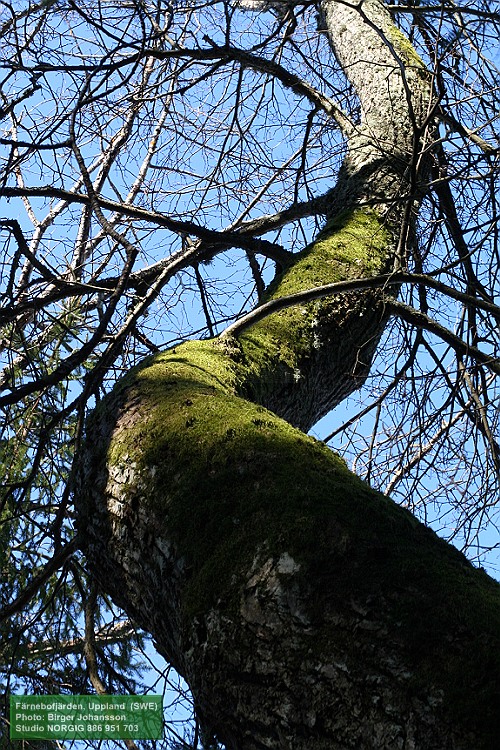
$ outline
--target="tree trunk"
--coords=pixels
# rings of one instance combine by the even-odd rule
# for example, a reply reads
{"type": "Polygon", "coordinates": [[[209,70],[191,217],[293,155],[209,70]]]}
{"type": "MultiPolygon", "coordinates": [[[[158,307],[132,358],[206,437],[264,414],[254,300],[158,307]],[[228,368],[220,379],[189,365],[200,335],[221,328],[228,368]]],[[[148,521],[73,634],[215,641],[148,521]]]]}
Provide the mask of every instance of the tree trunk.
{"type": "MultiPolygon", "coordinates": [[[[292,307],[259,321],[239,336],[188,343],[149,359],[122,380],[92,415],[78,473],[76,499],[87,557],[103,587],[154,638],[159,650],[189,682],[203,724],[232,750],[286,749],[493,750],[498,744],[500,588],[406,512],[353,476],[338,457],[302,432],[364,381],[386,320],[382,296],[374,291],[292,307]]],[[[324,20],[334,52],[359,94],[362,122],[349,130],[349,150],[332,196],[330,217],[322,233],[271,286],[268,299],[338,280],[374,275],[403,265],[425,176],[425,125],[433,96],[428,73],[379,0],[350,5],[330,0],[323,3],[324,20]]]]}

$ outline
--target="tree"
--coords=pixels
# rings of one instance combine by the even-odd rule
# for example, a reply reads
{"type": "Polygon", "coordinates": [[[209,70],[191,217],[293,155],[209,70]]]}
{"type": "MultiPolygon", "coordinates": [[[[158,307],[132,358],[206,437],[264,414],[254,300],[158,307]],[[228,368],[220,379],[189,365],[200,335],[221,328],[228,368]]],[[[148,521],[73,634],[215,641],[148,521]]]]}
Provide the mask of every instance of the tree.
{"type": "MultiPolygon", "coordinates": [[[[52,2],[6,10],[3,114],[6,118],[3,196],[26,211],[26,219],[3,218],[7,264],[3,273],[4,426],[4,533],[23,545],[18,559],[4,561],[6,615],[18,613],[34,595],[45,609],[71,569],[65,602],[85,602],[86,636],[79,641],[85,656],[81,685],[89,678],[96,689],[117,674],[112,660],[95,656],[96,584],[147,633],[192,689],[204,742],[221,741],[229,748],[494,748],[498,735],[499,586],[378,489],[400,490],[402,502],[421,512],[443,497],[456,515],[457,538],[478,546],[486,518],[493,519],[499,479],[498,404],[497,208],[496,69],[489,49],[498,37],[499,14],[490,5],[385,5],[378,0],[287,4],[258,2],[171,5],[90,2],[52,2]],[[362,414],[376,413],[363,482],[329,448],[302,433],[367,382],[362,414]],[[205,323],[177,321],[195,298],[205,323]],[[49,562],[28,560],[34,540],[49,562]]],[[[30,631],[19,638],[28,650],[41,636],[30,631]]]]}

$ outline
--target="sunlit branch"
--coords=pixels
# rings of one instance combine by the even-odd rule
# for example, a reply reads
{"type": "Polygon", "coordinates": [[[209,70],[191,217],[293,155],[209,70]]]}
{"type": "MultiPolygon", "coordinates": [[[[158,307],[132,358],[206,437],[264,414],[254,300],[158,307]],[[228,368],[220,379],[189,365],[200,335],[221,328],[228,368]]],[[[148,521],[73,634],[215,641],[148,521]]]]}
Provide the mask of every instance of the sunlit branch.
{"type": "Polygon", "coordinates": [[[480,136],[473,130],[467,127],[446,111],[440,110],[439,113],[440,118],[462,136],[468,139],[476,145],[487,155],[496,155],[500,150],[500,146],[493,146],[480,136]]]}
{"type": "MultiPolygon", "coordinates": [[[[77,653],[82,653],[85,643],[84,638],[79,637],[73,639],[56,643],[48,641],[41,641],[28,644],[26,653],[23,654],[23,658],[30,661],[34,661],[47,658],[55,655],[59,657],[77,653]]],[[[103,628],[95,633],[95,642],[96,646],[108,646],[120,643],[134,636],[136,629],[129,620],[125,620],[110,627],[103,628]]]]}

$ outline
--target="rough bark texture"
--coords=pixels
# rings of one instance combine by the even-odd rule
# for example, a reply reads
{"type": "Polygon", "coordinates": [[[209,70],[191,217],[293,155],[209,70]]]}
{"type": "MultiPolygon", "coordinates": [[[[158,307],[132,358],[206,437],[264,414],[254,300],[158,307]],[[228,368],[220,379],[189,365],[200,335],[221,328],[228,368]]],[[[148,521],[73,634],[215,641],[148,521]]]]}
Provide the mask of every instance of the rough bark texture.
{"type": "Polygon", "coordinates": [[[499,730],[498,687],[500,616],[499,587],[397,506],[353,477],[333,453],[257,405],[250,404],[221,386],[222,372],[208,342],[202,355],[185,347],[161,356],[129,376],[96,413],[88,430],[91,437],[82,467],[80,508],[88,555],[104,588],[154,637],[159,649],[190,683],[203,720],[231,750],[346,748],[417,748],[424,750],[497,748],[499,730]]]}
{"type": "MultiPolygon", "coordinates": [[[[500,656],[500,588],[403,510],[359,481],[326,447],[300,433],[363,381],[385,321],[382,300],[375,295],[358,295],[291,308],[259,322],[239,337],[188,343],[149,359],[123,379],[92,416],[79,468],[76,498],[88,558],[104,589],[154,637],[159,649],[190,684],[205,726],[232,750],[289,749],[494,750],[500,731],[497,678],[500,656]]],[[[383,272],[404,259],[395,255],[410,193],[417,204],[419,171],[416,157],[431,92],[425,68],[377,0],[367,0],[356,7],[328,0],[322,9],[334,52],[360,94],[362,125],[350,134],[349,151],[332,200],[332,217],[319,237],[274,284],[268,296],[277,296],[331,281],[383,272]]]]}

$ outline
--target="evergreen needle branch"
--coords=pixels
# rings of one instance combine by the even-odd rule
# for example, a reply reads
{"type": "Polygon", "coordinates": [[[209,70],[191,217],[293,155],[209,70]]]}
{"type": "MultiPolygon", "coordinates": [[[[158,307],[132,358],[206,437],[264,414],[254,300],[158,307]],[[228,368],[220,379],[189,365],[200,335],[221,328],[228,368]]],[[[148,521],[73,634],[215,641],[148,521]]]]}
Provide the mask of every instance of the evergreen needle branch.
{"type": "MultiPolygon", "coordinates": [[[[97,605],[97,584],[93,582],[87,601],[85,603],[85,620],[84,655],[91,682],[98,695],[104,695],[108,694],[105,686],[99,674],[96,649],[95,618],[95,613],[97,605]]],[[[124,739],[124,743],[129,750],[138,750],[136,743],[130,739],[124,739]]]]}
{"type": "Polygon", "coordinates": [[[59,570],[79,547],[79,540],[76,535],[70,542],[63,547],[47,562],[45,566],[32,580],[23,590],[15,600],[0,610],[0,622],[7,619],[18,612],[25,608],[29,601],[37,594],[40,589],[57,570],[59,570]]]}
{"type": "Polygon", "coordinates": [[[84,606],[85,626],[83,652],[90,680],[98,695],[103,695],[107,693],[106,687],[102,681],[99,674],[96,651],[95,622],[95,611],[97,604],[97,585],[94,580],[91,586],[90,592],[84,606]]]}

